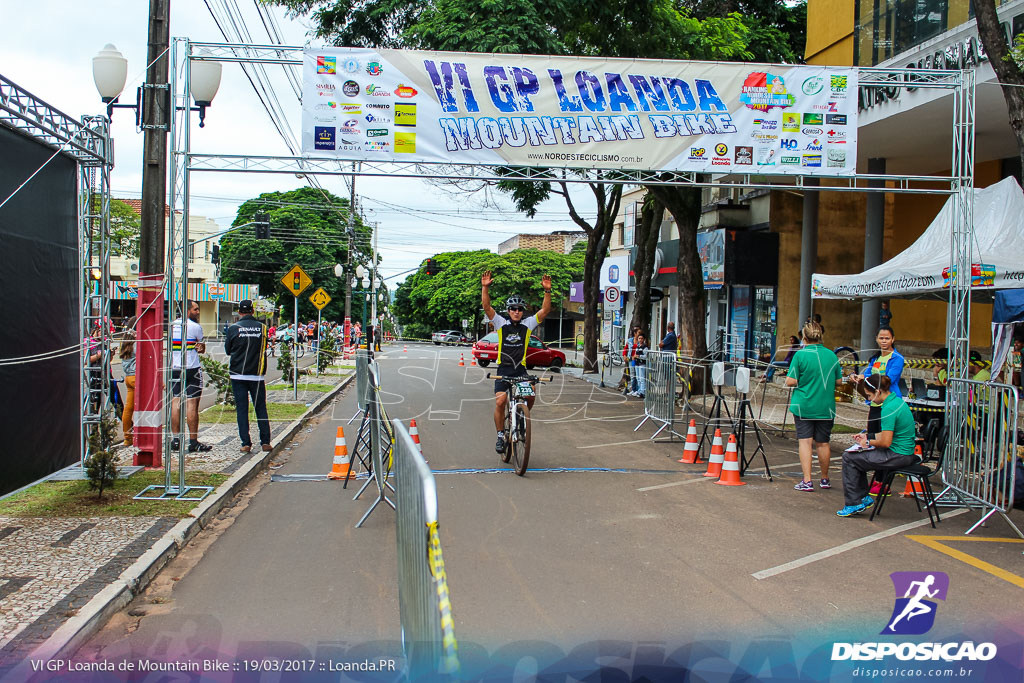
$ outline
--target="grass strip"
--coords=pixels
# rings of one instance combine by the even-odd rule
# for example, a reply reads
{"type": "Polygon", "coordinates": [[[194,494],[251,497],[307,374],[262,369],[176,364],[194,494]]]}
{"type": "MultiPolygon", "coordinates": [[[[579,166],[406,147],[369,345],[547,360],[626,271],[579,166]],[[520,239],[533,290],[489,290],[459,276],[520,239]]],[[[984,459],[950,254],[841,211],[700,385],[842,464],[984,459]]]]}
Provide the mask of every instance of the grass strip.
{"type": "MultiPolygon", "coordinates": [[[[290,422],[302,416],[309,408],[303,403],[282,403],[272,402],[267,404],[268,416],[271,421],[285,421],[290,422]]],[[[217,404],[199,413],[201,422],[218,424],[235,422],[236,418],[235,406],[223,404],[217,404]]],[[[249,405],[249,418],[251,424],[256,418],[253,406],[249,405]]]]}
{"type": "MultiPolygon", "coordinates": [[[[332,384],[316,383],[311,382],[307,383],[302,383],[298,384],[299,391],[308,391],[327,392],[334,388],[336,385],[332,384]]],[[[276,390],[292,390],[293,388],[291,384],[273,384],[266,387],[267,391],[276,390]]]]}

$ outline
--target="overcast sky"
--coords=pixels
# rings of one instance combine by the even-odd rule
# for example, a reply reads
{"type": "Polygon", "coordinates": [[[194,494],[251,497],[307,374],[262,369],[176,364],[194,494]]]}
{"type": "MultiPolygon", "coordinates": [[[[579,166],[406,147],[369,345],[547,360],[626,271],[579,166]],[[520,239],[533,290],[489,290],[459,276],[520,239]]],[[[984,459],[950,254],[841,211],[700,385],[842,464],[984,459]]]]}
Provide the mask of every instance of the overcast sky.
{"type": "MultiPolygon", "coordinates": [[[[38,98],[75,118],[104,111],[92,79],[92,57],[107,43],[113,43],[128,60],[128,80],[120,102],[135,102],[135,89],[143,83],[146,57],[148,1],[144,0],[94,0],[88,3],[65,0],[36,0],[4,13],[4,36],[0,44],[0,73],[38,98]]],[[[497,247],[498,243],[517,233],[578,229],[568,218],[563,200],[556,198],[544,205],[535,220],[516,213],[505,196],[492,192],[488,206],[481,196],[453,196],[420,179],[358,178],[356,188],[370,221],[380,222],[379,245],[383,258],[382,271],[391,286],[405,277],[390,277],[417,266],[424,258],[441,251],[497,247]]],[[[193,114],[192,145],[193,152],[254,155],[287,155],[291,154],[238,64],[225,64],[220,90],[201,130],[193,114]]],[[[228,228],[240,203],[262,192],[295,189],[304,183],[292,175],[199,173],[192,174],[191,209],[228,228]]],[[[141,197],[141,162],[143,135],[135,129],[133,111],[116,109],[112,126],[116,163],[112,178],[113,195],[120,198],[141,197]]],[[[225,0],[172,0],[171,36],[220,43],[224,41],[207,5],[221,14],[225,0]]],[[[276,95],[297,140],[302,116],[298,100],[279,67],[270,70],[276,95]]],[[[264,44],[270,42],[251,0],[229,0],[238,6],[253,43],[264,44]]],[[[308,24],[288,19],[280,8],[272,7],[287,45],[307,45],[308,24]]],[[[335,176],[321,176],[321,184],[336,195],[349,196],[345,179],[335,176]]],[[[589,218],[593,204],[585,187],[576,188],[577,205],[589,218]]]]}

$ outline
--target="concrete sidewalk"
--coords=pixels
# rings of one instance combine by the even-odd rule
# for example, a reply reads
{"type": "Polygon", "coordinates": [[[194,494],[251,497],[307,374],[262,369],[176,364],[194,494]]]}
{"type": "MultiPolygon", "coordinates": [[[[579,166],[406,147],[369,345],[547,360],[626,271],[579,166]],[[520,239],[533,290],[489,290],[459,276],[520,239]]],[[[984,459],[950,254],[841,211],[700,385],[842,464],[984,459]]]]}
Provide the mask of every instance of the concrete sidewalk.
{"type": "MultiPolygon", "coordinates": [[[[200,421],[200,440],[214,446],[213,451],[186,456],[186,484],[190,473],[222,473],[229,478],[194,508],[188,517],[30,517],[0,516],[0,659],[0,679],[21,680],[26,659],[51,659],[72,651],[144,588],[157,572],[235,496],[243,487],[277,455],[310,418],[330,404],[355,375],[352,368],[330,368],[330,374],[304,377],[304,381],[334,385],[329,391],[301,391],[298,401],[306,406],[305,414],[292,422],[272,421],[272,452],[255,451],[241,454],[234,414],[217,422],[200,421]]],[[[269,391],[268,403],[292,403],[292,392],[269,391]]],[[[122,447],[118,458],[122,464],[130,464],[135,449],[122,447]]],[[[171,462],[172,482],[177,483],[177,464],[171,462]]],[[[255,436],[256,424],[250,424],[250,433],[255,436]]]]}

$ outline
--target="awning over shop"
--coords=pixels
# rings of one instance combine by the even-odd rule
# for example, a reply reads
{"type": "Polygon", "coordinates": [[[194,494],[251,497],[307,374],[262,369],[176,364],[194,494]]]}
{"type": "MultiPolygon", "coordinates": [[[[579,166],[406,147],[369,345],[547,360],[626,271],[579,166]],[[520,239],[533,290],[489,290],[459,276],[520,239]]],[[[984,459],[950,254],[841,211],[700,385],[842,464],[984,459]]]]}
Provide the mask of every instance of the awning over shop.
{"type": "MultiPolygon", "coordinates": [[[[245,299],[254,300],[259,297],[259,286],[255,284],[229,284],[198,282],[189,282],[188,287],[188,298],[197,301],[220,301],[236,303],[245,299]]],[[[137,281],[112,281],[110,285],[110,298],[116,300],[137,299],[137,281]]],[[[175,286],[175,299],[180,298],[180,283],[175,286]]],[[[165,287],[165,299],[167,292],[165,287]]]]}
{"type": "MultiPolygon", "coordinates": [[[[812,296],[817,299],[894,298],[947,298],[948,287],[956,269],[950,272],[951,228],[954,208],[951,196],[937,216],[921,236],[907,249],[888,261],[859,274],[837,275],[814,273],[812,281],[812,296]]],[[[973,245],[972,287],[979,292],[991,292],[997,289],[1020,288],[1024,283],[1024,195],[1015,178],[1009,177],[989,187],[975,191],[974,214],[975,238],[973,245]]]]}

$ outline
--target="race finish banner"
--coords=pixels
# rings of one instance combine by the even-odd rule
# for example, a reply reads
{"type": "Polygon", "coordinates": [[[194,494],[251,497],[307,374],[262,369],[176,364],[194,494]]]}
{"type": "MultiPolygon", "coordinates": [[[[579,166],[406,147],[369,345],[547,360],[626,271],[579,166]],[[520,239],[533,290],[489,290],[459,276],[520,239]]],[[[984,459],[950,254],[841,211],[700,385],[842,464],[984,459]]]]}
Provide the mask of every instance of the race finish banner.
{"type": "Polygon", "coordinates": [[[855,173],[857,120],[857,71],[851,68],[458,53],[325,47],[304,53],[302,146],[305,155],[350,160],[444,163],[769,174],[846,175],[855,173]]]}

